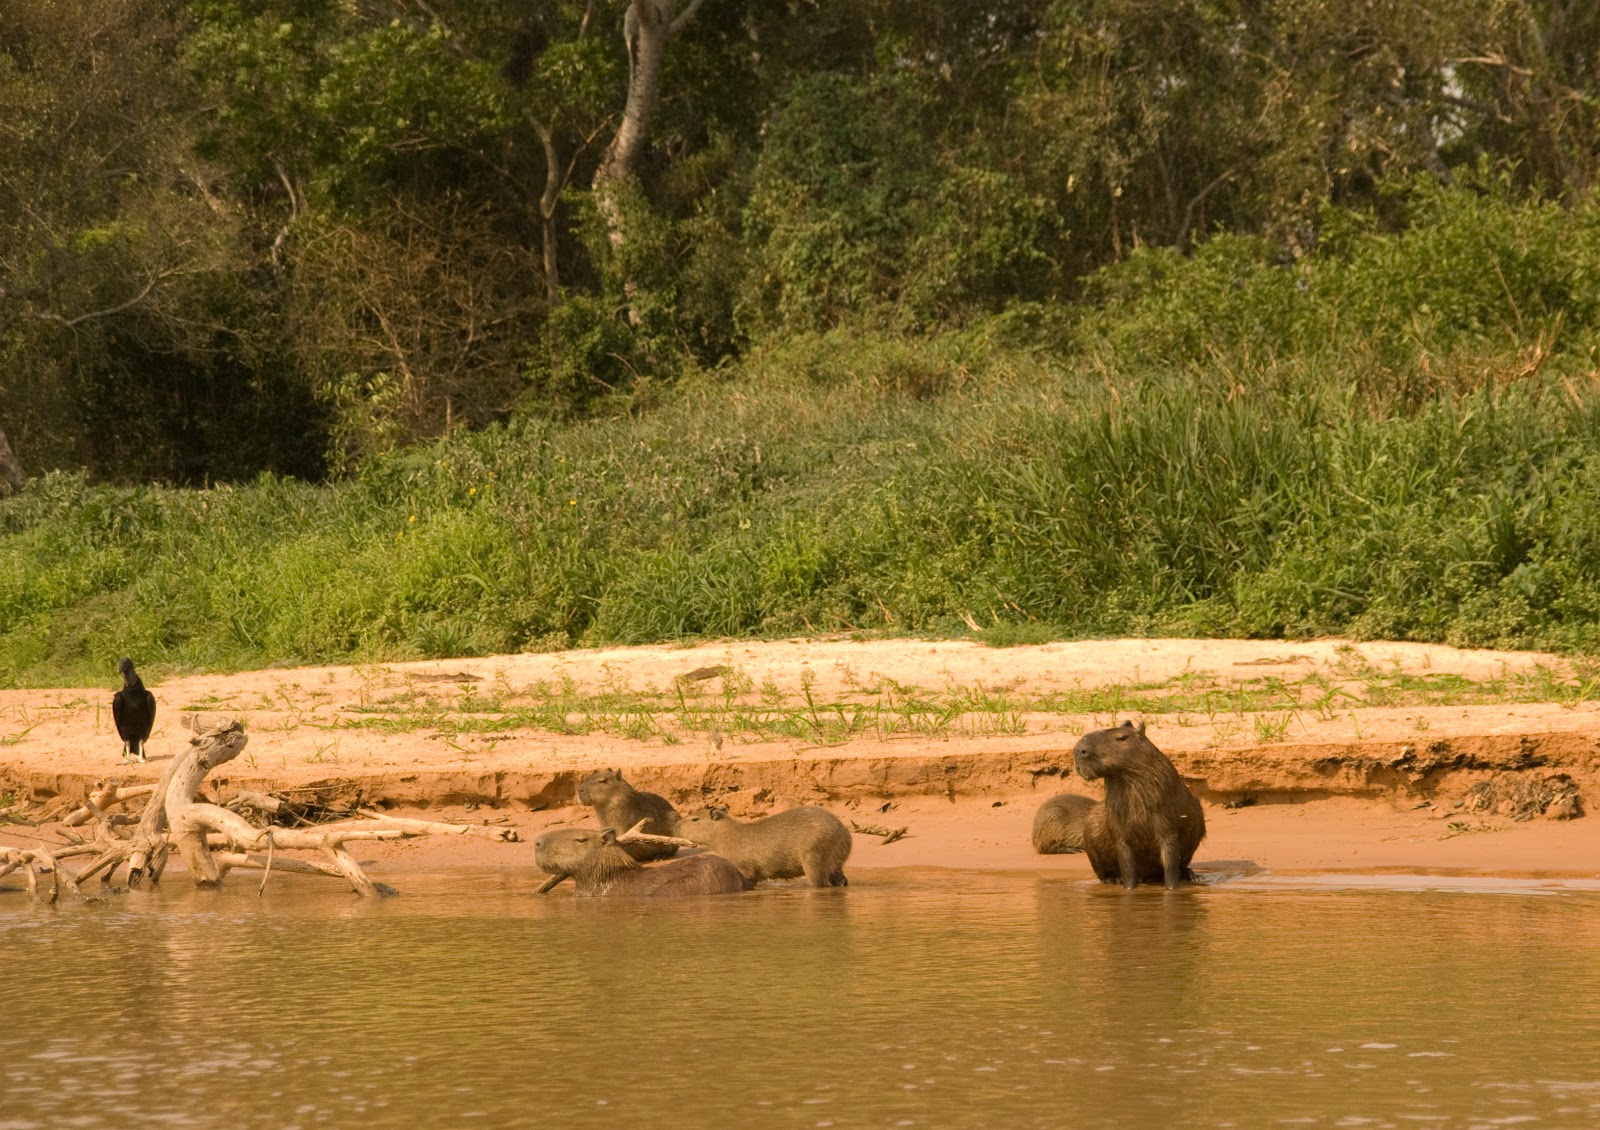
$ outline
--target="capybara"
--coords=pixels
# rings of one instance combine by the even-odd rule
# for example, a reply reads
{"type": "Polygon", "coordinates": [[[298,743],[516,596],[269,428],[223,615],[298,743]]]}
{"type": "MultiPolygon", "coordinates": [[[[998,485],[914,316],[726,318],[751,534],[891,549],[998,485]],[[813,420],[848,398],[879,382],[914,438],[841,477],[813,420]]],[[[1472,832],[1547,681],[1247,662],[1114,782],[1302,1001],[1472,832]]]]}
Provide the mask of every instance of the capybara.
{"type": "Polygon", "coordinates": [[[709,806],[704,809],[679,816],[678,835],[705,846],[730,860],[741,873],[753,882],[804,876],[811,887],[848,886],[842,868],[853,847],[852,834],[836,816],[821,807],[803,806],[745,823],[732,818],[724,806],[709,806]]]}
{"type": "MultiPolygon", "coordinates": [[[[620,834],[630,830],[642,820],[646,821],[642,831],[651,834],[669,836],[676,834],[678,814],[670,802],[656,794],[638,790],[624,780],[619,770],[610,769],[592,772],[580,782],[577,792],[579,802],[593,807],[602,825],[620,834]]],[[[678,850],[677,845],[632,842],[620,846],[632,857],[642,862],[672,857],[678,850]]]]}
{"type": "Polygon", "coordinates": [[[572,875],[570,868],[600,841],[602,829],[569,828],[552,830],[541,834],[535,841],[535,864],[551,876],[537,891],[543,895],[572,875]]]}
{"type": "Polygon", "coordinates": [[[1082,852],[1084,848],[1084,824],[1089,812],[1098,804],[1091,798],[1075,794],[1061,794],[1049,798],[1039,809],[1034,820],[1032,836],[1033,845],[1037,854],[1065,854],[1082,852]]]}
{"type": "Polygon", "coordinates": [[[1172,762],[1147,739],[1144,726],[1125,722],[1122,726],[1091,732],[1077,742],[1073,751],[1076,769],[1085,780],[1105,779],[1106,801],[1091,809],[1084,821],[1084,847],[1094,871],[1103,882],[1120,882],[1130,890],[1142,882],[1160,882],[1175,889],[1181,880],[1194,880],[1189,864],[1205,833],[1202,806],[1184,784],[1172,762]]]}
{"type": "MultiPolygon", "coordinates": [[[[536,842],[536,857],[541,868],[556,876],[570,875],[574,880],[578,897],[621,896],[654,897],[732,893],[747,890],[751,885],[728,860],[712,853],[699,853],[644,867],[617,842],[617,834],[609,828],[598,832],[582,829],[567,829],[543,834],[536,842]]],[[[548,882],[544,890],[556,885],[548,882]]]]}

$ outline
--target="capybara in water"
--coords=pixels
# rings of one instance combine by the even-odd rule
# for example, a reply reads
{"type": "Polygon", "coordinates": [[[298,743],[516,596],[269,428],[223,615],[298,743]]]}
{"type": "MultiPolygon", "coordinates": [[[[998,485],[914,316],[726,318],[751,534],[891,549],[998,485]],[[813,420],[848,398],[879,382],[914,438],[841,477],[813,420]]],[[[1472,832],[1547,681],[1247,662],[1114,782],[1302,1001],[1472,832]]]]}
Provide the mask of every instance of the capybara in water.
{"type": "MultiPolygon", "coordinates": [[[[579,802],[593,807],[602,825],[620,834],[631,829],[642,820],[646,821],[643,831],[651,834],[669,836],[676,834],[678,814],[670,802],[656,794],[638,790],[624,780],[619,770],[610,769],[592,772],[580,782],[577,792],[579,802]]],[[[672,857],[678,850],[677,845],[633,842],[620,845],[628,854],[641,862],[672,857]]]]}
{"type": "Polygon", "coordinates": [[[1140,882],[1160,882],[1175,889],[1181,880],[1193,880],[1189,864],[1205,833],[1202,806],[1184,784],[1172,762],[1145,737],[1145,726],[1125,722],[1122,726],[1091,732],[1078,741],[1073,750],[1077,771],[1086,780],[1105,779],[1106,801],[1092,808],[1084,821],[1084,847],[1094,871],[1103,882],[1120,882],[1131,890],[1140,882]]]}
{"type": "MultiPolygon", "coordinates": [[[[728,860],[711,853],[700,853],[644,867],[624,849],[628,845],[617,843],[617,834],[609,828],[602,831],[567,829],[543,834],[536,842],[536,858],[541,868],[556,876],[572,876],[578,897],[621,896],[659,897],[729,893],[747,890],[751,885],[728,860]]],[[[548,882],[542,891],[556,885],[548,882]]]]}
{"type": "Polygon", "coordinates": [[[730,860],[741,873],[754,882],[803,876],[812,887],[847,886],[842,868],[853,847],[852,834],[836,816],[821,807],[809,806],[795,808],[746,823],[733,819],[724,806],[711,806],[679,816],[678,835],[710,848],[730,860]]]}
{"type": "Polygon", "coordinates": [[[1033,845],[1037,854],[1065,854],[1082,852],[1084,848],[1084,826],[1087,816],[1097,803],[1089,797],[1073,794],[1062,794],[1049,798],[1039,809],[1034,820],[1032,836],[1033,845]]]}
{"type": "Polygon", "coordinates": [[[570,828],[547,831],[535,839],[535,864],[552,877],[537,890],[541,894],[546,893],[572,875],[570,868],[600,841],[602,829],[570,828]]]}

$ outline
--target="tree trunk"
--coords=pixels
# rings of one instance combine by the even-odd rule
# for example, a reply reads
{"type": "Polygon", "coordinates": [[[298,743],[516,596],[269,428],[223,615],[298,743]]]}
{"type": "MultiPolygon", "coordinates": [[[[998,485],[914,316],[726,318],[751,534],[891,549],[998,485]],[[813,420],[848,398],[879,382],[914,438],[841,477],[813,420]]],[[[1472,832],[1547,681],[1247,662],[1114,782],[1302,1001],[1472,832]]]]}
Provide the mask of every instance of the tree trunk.
{"type": "Polygon", "coordinates": [[[26,484],[27,476],[9,444],[4,432],[0,429],[0,496],[21,491],[26,484]]]}
{"type": "Polygon", "coordinates": [[[560,194],[566,180],[550,129],[539,126],[538,130],[545,154],[546,170],[546,184],[539,203],[543,252],[543,265],[548,306],[553,309],[560,302],[560,285],[556,217],[560,194]]]}
{"type": "Polygon", "coordinates": [[[613,182],[635,175],[639,161],[648,142],[648,131],[660,97],[660,75],[667,41],[672,28],[672,9],[676,6],[674,0],[632,0],[625,19],[624,31],[629,57],[629,87],[621,122],[597,173],[597,183],[613,182]]]}
{"type": "Polygon", "coordinates": [[[598,209],[608,229],[608,238],[613,251],[619,250],[626,240],[625,219],[618,189],[624,183],[636,177],[638,166],[648,144],[650,125],[660,99],[661,71],[668,39],[693,17],[703,0],[691,0],[679,14],[677,0],[632,0],[625,16],[624,35],[629,55],[629,87],[620,125],[596,173],[594,185],[598,209]]]}

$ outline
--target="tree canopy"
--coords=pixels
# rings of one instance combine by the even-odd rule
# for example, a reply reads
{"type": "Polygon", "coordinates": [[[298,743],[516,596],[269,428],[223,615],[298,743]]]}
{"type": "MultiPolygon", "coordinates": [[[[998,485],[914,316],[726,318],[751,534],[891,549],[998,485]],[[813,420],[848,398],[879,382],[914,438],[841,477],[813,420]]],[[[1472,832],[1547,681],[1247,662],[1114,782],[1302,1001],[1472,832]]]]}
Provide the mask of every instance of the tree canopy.
{"type": "Polygon", "coordinates": [[[103,479],[197,482],[274,472],[315,479],[414,441],[517,416],[569,416],[647,403],[661,385],[744,358],[776,336],[862,325],[911,335],[1007,317],[1089,317],[1161,253],[1187,258],[1218,237],[1247,240],[1258,261],[1293,265],[1357,231],[1403,232],[1429,213],[1429,187],[1464,184],[1563,209],[1589,202],[1600,168],[1600,7],[1582,0],[538,0],[11,0],[0,16],[0,424],[29,468],[74,467],[103,479]]]}

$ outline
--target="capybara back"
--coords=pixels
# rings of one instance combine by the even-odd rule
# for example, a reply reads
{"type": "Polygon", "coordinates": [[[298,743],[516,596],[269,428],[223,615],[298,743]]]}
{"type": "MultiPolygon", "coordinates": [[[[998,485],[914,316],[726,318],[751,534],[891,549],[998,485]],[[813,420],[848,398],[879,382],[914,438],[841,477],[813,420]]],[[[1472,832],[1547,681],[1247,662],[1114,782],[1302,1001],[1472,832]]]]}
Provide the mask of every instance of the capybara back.
{"type": "Polygon", "coordinates": [[[835,815],[818,806],[804,806],[747,822],[735,820],[724,806],[712,806],[680,816],[678,834],[710,848],[731,861],[751,882],[802,877],[813,887],[848,885],[842,869],[854,845],[850,831],[835,815]]]}
{"type": "Polygon", "coordinates": [[[1033,823],[1032,840],[1035,851],[1039,854],[1061,854],[1078,853],[1084,851],[1084,824],[1089,812],[1098,804],[1091,798],[1075,794],[1061,794],[1047,799],[1037,812],[1033,823]]]}

